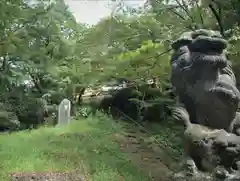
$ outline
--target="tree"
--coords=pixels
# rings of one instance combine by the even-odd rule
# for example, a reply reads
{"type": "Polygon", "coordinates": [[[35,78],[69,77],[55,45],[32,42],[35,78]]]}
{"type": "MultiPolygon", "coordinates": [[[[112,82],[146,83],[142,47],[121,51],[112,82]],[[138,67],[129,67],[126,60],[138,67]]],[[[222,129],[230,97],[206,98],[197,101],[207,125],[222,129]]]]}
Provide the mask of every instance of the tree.
{"type": "MultiPolygon", "coordinates": [[[[134,8],[129,6],[122,0],[116,1],[112,14],[93,26],[87,26],[76,21],[63,0],[53,1],[42,0],[37,2],[20,0],[13,1],[3,0],[0,4],[3,8],[0,24],[0,74],[0,100],[7,112],[18,114],[16,110],[23,110],[25,123],[29,114],[37,111],[41,104],[30,111],[31,104],[40,99],[46,99],[48,104],[58,104],[64,98],[69,98],[74,106],[81,103],[81,97],[86,88],[92,88],[108,84],[112,81],[125,80],[132,90],[128,94],[134,94],[129,101],[136,105],[141,114],[148,115],[146,112],[154,107],[158,109],[170,106],[174,101],[169,80],[171,68],[169,62],[171,51],[170,43],[184,31],[200,28],[208,28],[219,30],[231,43],[228,49],[228,56],[232,60],[234,69],[239,70],[238,52],[239,42],[239,2],[235,0],[224,2],[217,0],[212,1],[204,0],[193,0],[189,1],[183,0],[166,1],[162,0],[148,0],[144,7],[134,8]]],[[[37,119],[29,122],[34,124],[37,119]]]]}

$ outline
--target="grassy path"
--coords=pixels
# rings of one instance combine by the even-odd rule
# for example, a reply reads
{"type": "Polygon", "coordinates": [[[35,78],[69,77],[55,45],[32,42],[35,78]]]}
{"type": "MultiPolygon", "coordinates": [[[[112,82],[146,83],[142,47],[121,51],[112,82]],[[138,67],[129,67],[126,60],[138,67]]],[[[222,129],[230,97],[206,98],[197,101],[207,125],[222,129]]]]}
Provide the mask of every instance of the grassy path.
{"type": "MultiPolygon", "coordinates": [[[[149,181],[170,181],[169,175],[170,175],[177,169],[179,164],[176,164],[179,160],[171,155],[173,155],[174,148],[169,148],[167,144],[164,149],[164,145],[158,145],[162,142],[152,134],[151,135],[144,129],[135,125],[126,123],[124,127],[125,133],[120,135],[116,134],[116,139],[120,145],[122,151],[130,155],[131,162],[146,176],[147,176],[149,181]]],[[[168,142],[169,140],[172,137],[168,137],[168,142]]],[[[162,129],[163,133],[164,135],[164,130],[162,129]]],[[[158,127],[160,130],[162,128],[158,127]]]]}
{"type": "Polygon", "coordinates": [[[154,180],[158,181],[158,175],[169,172],[169,167],[161,160],[168,157],[161,156],[160,152],[151,148],[140,139],[145,136],[136,132],[131,135],[129,126],[123,128],[122,124],[114,122],[109,118],[101,114],[96,117],[90,117],[84,120],[75,121],[68,126],[60,128],[41,128],[32,132],[25,131],[8,135],[1,135],[0,140],[1,144],[0,149],[0,180],[5,181],[10,180],[10,174],[15,174],[15,181],[27,181],[31,179],[41,181],[48,179],[54,181],[80,181],[82,177],[87,181],[147,181],[154,180]],[[33,175],[34,172],[39,175],[33,175]],[[21,175],[28,175],[24,177],[21,175]]]}

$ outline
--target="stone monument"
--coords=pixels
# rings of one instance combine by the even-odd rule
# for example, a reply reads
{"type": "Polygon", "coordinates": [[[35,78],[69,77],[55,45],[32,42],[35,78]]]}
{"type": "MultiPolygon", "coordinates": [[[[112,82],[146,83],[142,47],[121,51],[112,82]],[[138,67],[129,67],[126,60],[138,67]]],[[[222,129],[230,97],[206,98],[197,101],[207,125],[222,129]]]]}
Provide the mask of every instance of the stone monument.
{"type": "Polygon", "coordinates": [[[58,122],[57,124],[58,126],[61,125],[69,124],[71,120],[70,111],[71,113],[71,101],[67,99],[63,99],[59,105],[58,110],[58,122]]]}
{"type": "Polygon", "coordinates": [[[185,170],[181,173],[182,177],[175,180],[223,180],[227,181],[240,180],[240,114],[237,112],[240,98],[240,93],[236,86],[236,79],[231,67],[231,64],[226,55],[225,50],[227,46],[227,41],[223,39],[219,32],[203,29],[183,33],[172,45],[174,52],[171,59],[172,70],[171,81],[174,88],[179,99],[179,103],[173,111],[173,115],[175,119],[184,121],[186,128],[184,134],[185,161],[184,162],[185,170]]]}

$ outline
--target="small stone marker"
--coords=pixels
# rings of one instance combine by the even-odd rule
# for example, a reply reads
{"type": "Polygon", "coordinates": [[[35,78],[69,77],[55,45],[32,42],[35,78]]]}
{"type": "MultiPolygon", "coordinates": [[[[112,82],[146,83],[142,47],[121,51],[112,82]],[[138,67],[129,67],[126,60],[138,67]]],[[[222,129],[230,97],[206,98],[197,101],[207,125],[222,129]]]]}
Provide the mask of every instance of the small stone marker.
{"type": "Polygon", "coordinates": [[[58,121],[57,125],[64,125],[69,124],[71,120],[69,119],[71,119],[70,115],[71,109],[71,104],[70,100],[66,99],[63,99],[59,105],[58,110],[58,121]]]}

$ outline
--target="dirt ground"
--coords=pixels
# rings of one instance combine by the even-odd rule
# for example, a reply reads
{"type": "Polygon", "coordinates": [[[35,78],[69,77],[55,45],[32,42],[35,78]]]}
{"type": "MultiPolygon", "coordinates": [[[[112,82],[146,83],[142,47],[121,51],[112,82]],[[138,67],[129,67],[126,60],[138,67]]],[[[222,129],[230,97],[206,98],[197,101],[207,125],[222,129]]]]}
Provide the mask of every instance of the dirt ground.
{"type": "Polygon", "coordinates": [[[140,129],[134,129],[134,131],[130,128],[126,127],[126,131],[124,135],[117,134],[115,135],[116,139],[116,141],[120,144],[121,148],[122,151],[128,153],[128,155],[130,155],[131,162],[145,174],[149,177],[149,180],[154,181],[170,181],[171,179],[170,177],[174,171],[176,167],[176,160],[175,160],[168,155],[165,151],[158,146],[156,145],[152,145],[150,146],[141,139],[142,138],[146,137],[146,133],[144,133],[144,131],[140,129]]]}
{"type": "Polygon", "coordinates": [[[12,181],[84,181],[83,177],[77,174],[78,173],[64,172],[51,172],[53,173],[47,172],[43,172],[41,173],[16,173],[11,175],[11,177],[12,181]]]}

